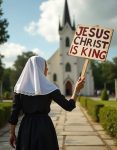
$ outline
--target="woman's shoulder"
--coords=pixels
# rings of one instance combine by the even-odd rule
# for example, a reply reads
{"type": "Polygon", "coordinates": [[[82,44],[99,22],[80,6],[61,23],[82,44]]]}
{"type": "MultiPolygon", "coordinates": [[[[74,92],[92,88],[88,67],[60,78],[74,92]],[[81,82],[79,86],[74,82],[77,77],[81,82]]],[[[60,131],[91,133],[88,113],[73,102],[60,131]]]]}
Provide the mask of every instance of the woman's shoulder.
{"type": "Polygon", "coordinates": [[[52,93],[60,93],[60,89],[57,89],[51,92],[52,93]]]}
{"type": "Polygon", "coordinates": [[[49,95],[53,96],[60,95],[61,94],[60,89],[55,89],[57,90],[52,91],[49,95]]]}

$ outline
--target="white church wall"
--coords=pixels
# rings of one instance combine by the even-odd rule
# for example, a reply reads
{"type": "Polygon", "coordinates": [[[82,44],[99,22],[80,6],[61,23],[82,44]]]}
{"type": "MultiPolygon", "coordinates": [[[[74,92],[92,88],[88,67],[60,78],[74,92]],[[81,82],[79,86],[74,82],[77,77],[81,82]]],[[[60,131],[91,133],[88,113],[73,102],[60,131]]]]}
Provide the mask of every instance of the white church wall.
{"type": "Polygon", "coordinates": [[[63,82],[63,75],[61,71],[61,66],[62,64],[60,62],[60,51],[59,51],[55,52],[55,54],[51,57],[52,58],[48,60],[48,74],[47,78],[55,84],[61,89],[62,92],[64,90],[62,88],[64,87],[62,86],[63,84],[62,80],[63,82]],[[56,74],[57,76],[57,81],[54,82],[53,79],[53,75],[56,74]]]}

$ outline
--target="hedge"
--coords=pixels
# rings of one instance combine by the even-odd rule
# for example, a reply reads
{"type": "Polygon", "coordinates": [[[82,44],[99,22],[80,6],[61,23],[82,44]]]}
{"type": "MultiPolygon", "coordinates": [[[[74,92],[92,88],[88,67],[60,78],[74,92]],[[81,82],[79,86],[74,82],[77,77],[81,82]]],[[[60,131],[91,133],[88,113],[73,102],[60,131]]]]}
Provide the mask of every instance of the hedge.
{"type": "Polygon", "coordinates": [[[99,100],[98,101],[84,97],[81,97],[80,100],[81,107],[82,105],[85,109],[86,107],[86,109],[93,119],[94,121],[99,122],[101,123],[103,127],[111,136],[116,138],[117,140],[117,103],[113,103],[113,101],[111,105],[111,102],[106,102],[108,101],[104,102],[103,100],[103,102],[99,100]]]}
{"type": "Polygon", "coordinates": [[[109,99],[109,95],[107,94],[107,90],[105,89],[103,89],[101,93],[101,100],[108,101],[109,99]]]}
{"type": "Polygon", "coordinates": [[[116,138],[117,138],[117,108],[109,106],[105,106],[107,107],[102,108],[99,113],[100,122],[105,130],[112,136],[116,138]]]}
{"type": "Polygon", "coordinates": [[[12,103],[8,102],[2,102],[4,103],[0,103],[0,128],[4,126],[8,121],[8,119],[10,116],[11,111],[11,107],[12,103]]]}
{"type": "Polygon", "coordinates": [[[87,108],[87,98],[85,97],[79,97],[79,100],[82,107],[87,108]]]}
{"type": "Polygon", "coordinates": [[[91,115],[93,120],[97,122],[99,122],[99,114],[100,108],[101,108],[105,105],[101,103],[100,103],[97,101],[95,101],[91,99],[83,97],[83,98],[80,99],[80,102],[83,107],[87,109],[88,113],[91,115]]]}

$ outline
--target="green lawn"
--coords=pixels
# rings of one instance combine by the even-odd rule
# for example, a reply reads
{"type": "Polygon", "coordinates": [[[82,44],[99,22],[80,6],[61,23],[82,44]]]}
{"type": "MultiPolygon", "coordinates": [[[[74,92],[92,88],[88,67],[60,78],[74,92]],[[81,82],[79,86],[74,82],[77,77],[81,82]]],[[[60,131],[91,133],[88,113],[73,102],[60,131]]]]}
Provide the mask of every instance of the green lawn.
{"type": "Polygon", "coordinates": [[[117,107],[117,101],[113,100],[105,101],[100,100],[98,101],[102,103],[106,106],[108,106],[117,107]]]}
{"type": "Polygon", "coordinates": [[[0,107],[9,106],[13,105],[12,104],[11,102],[0,102],[0,107]]]}

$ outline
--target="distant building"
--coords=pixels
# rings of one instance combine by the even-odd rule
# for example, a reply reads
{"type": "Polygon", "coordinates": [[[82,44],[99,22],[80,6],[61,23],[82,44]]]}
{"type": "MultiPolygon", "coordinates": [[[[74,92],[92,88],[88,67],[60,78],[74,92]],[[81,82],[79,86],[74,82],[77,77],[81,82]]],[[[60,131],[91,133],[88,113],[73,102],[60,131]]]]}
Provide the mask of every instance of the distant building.
{"type": "MultiPolygon", "coordinates": [[[[60,43],[59,48],[48,61],[47,60],[49,70],[48,75],[48,79],[56,84],[60,89],[63,94],[67,95],[67,96],[72,94],[73,89],[76,82],[81,73],[84,62],[84,59],[82,58],[70,56],[67,55],[67,53],[70,47],[71,42],[72,42],[76,27],[75,26],[75,22],[74,20],[73,25],[71,22],[68,5],[67,0],[65,0],[65,3],[63,16],[62,25],[59,21],[59,27],[60,43]]],[[[92,71],[89,62],[86,74],[85,86],[83,90],[82,89],[81,94],[86,95],[94,95],[94,82],[92,74],[92,71]]]]}

